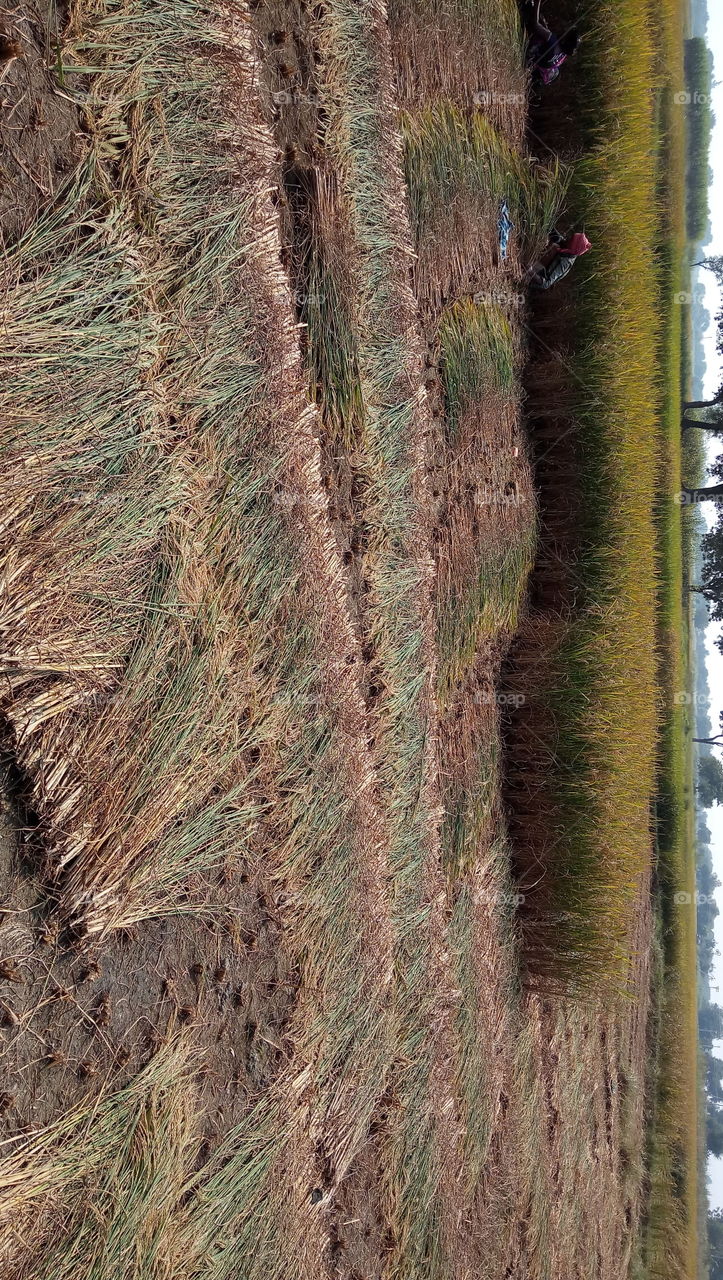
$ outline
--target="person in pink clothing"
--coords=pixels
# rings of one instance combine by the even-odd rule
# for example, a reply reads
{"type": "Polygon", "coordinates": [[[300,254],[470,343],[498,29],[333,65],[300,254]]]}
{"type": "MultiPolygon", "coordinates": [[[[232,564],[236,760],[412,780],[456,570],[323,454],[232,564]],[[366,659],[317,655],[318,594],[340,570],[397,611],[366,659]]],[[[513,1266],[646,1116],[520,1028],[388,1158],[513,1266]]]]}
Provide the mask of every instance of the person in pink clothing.
{"type": "Polygon", "coordinates": [[[546,85],[551,83],[559,77],[562,67],[578,50],[581,38],[576,26],[570,29],[560,36],[556,36],[540,19],[541,0],[522,0],[521,15],[528,37],[527,64],[541,83],[546,85]]]}
{"type": "Polygon", "coordinates": [[[593,247],[583,232],[575,232],[566,237],[562,236],[557,230],[553,228],[548,241],[555,251],[548,264],[540,263],[534,268],[530,278],[531,287],[545,291],[551,288],[567,276],[579,258],[588,252],[593,247]]]}

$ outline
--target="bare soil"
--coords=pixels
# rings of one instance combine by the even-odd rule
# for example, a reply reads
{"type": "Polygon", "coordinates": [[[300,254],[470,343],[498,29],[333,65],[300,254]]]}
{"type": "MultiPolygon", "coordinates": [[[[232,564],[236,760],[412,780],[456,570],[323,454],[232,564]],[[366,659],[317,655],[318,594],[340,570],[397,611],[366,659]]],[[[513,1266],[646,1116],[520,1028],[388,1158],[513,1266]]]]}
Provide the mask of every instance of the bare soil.
{"type": "Polygon", "coordinates": [[[173,1024],[194,1024],[207,1050],[207,1067],[198,1084],[205,1114],[204,1136],[210,1147],[242,1116],[249,1097],[268,1087],[287,1058],[285,1031],[294,1000],[298,977],[289,967],[274,906],[254,869],[239,870],[234,883],[208,885],[207,921],[191,916],[153,922],[110,937],[97,946],[64,946],[44,919],[42,886],[28,872],[23,848],[30,832],[11,794],[6,775],[1,799],[0,858],[1,905],[0,910],[0,1084],[5,1138],[48,1123],[61,1112],[109,1085],[117,1088],[146,1062],[173,1024]]]}
{"type": "Polygon", "coordinates": [[[0,9],[0,28],[22,47],[22,54],[0,68],[0,233],[5,244],[12,242],[32,226],[38,212],[48,204],[73,171],[83,153],[84,126],[77,108],[63,92],[58,82],[58,46],[63,24],[62,9],[50,0],[36,4],[11,1],[0,9]]]}

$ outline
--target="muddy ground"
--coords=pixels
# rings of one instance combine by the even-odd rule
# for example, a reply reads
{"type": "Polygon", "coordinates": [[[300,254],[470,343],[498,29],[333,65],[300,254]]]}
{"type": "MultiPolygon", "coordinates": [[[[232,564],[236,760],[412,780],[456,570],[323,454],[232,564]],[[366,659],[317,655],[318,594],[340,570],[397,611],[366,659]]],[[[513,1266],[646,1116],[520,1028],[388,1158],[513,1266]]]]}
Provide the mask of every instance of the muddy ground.
{"type": "Polygon", "coordinates": [[[248,1097],[267,1088],[286,1058],[285,1030],[298,978],[286,962],[282,937],[273,907],[252,868],[237,873],[236,882],[208,885],[206,921],[190,916],[144,924],[89,947],[81,941],[63,946],[46,915],[41,884],[28,872],[24,842],[31,833],[9,788],[7,772],[2,793],[0,943],[0,1083],[5,1137],[42,1125],[111,1082],[115,1088],[135,1073],[174,1025],[193,1024],[207,1051],[203,1076],[198,1081],[205,1114],[204,1137],[211,1146],[244,1113],[248,1097]]]}
{"type": "Polygon", "coordinates": [[[50,0],[47,5],[19,4],[11,2],[0,8],[0,31],[19,46],[23,53],[0,66],[0,227],[5,243],[14,241],[32,225],[40,209],[46,207],[64,181],[73,171],[83,153],[84,126],[77,109],[58,84],[58,51],[63,25],[63,11],[50,0]]]}

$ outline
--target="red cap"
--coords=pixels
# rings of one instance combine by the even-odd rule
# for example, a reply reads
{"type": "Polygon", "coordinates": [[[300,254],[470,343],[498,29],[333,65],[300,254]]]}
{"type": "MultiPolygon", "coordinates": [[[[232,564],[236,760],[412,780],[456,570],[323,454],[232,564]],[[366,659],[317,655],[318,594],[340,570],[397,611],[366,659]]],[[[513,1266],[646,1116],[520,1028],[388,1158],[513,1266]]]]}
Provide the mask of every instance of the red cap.
{"type": "Polygon", "coordinates": [[[584,233],[580,232],[572,235],[562,248],[563,252],[572,256],[580,256],[588,252],[592,247],[591,243],[587,238],[584,233]]]}

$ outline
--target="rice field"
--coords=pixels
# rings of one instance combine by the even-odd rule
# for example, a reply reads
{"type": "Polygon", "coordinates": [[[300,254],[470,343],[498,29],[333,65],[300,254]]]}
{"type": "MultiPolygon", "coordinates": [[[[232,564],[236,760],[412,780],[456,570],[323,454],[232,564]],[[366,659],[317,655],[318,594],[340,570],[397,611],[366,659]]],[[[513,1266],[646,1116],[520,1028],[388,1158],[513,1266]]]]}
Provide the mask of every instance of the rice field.
{"type": "MultiPolygon", "coordinates": [[[[648,1142],[653,924],[649,883],[661,705],[661,564],[675,553],[676,531],[660,514],[660,477],[672,482],[676,458],[660,456],[661,369],[678,336],[660,329],[656,128],[644,75],[669,75],[673,49],[630,1],[598,13],[580,69],[618,134],[559,157],[526,134],[531,91],[516,3],[329,0],[313,9],[281,0],[211,9],[201,0],[82,0],[23,44],[31,95],[47,75],[74,123],[73,150],[51,180],[33,151],[21,172],[45,176],[3,248],[3,519],[0,525],[3,815],[0,833],[0,1271],[7,1280],[372,1280],[468,1280],[473,1274],[545,1280],[617,1280],[651,1259],[651,1174],[665,1190],[670,1146],[648,1142]],[[582,216],[596,241],[595,268],[558,307],[557,328],[527,298],[527,273],[556,221],[582,216]],[[560,490],[583,486],[584,506],[559,511],[539,443],[565,419],[579,451],[557,471],[560,490]],[[543,803],[523,751],[513,735],[529,713],[542,746],[543,803]],[[540,828],[541,892],[520,860],[524,824],[540,828]],[[623,271],[619,231],[631,217],[640,235],[623,271]],[[619,51],[615,85],[597,63],[608,41],[619,51]],[[504,205],[513,224],[507,256],[500,252],[498,222],[504,205]],[[539,409],[547,376],[556,414],[539,409]]],[[[22,111],[21,71],[11,63],[3,84],[22,111]]]]}
{"type": "MultiPolygon", "coordinates": [[[[662,300],[671,298],[662,257],[678,253],[670,225],[669,194],[682,170],[682,134],[671,135],[659,104],[671,101],[682,70],[682,38],[667,10],[660,27],[637,5],[604,6],[592,25],[580,55],[586,98],[578,102],[577,130],[570,143],[579,153],[569,190],[569,211],[597,247],[561,305],[542,299],[538,311],[541,358],[531,365],[528,385],[538,441],[547,533],[540,571],[542,591],[555,602],[545,618],[531,617],[529,639],[522,636],[514,687],[524,694],[533,679],[539,687],[512,726],[522,788],[539,787],[539,802],[520,825],[520,840],[527,843],[522,872],[533,880],[540,858],[558,868],[543,888],[539,918],[533,909],[529,923],[532,946],[539,938],[543,952],[551,905],[563,917],[576,979],[580,946],[598,976],[617,968],[614,951],[625,965],[629,913],[650,860],[650,798],[656,790],[658,709],[663,699],[658,662],[658,581],[669,569],[674,537],[663,549],[659,542],[661,484],[675,487],[675,459],[669,456],[660,418],[669,360],[675,362],[676,331],[664,332],[662,300]],[[528,784],[524,764],[540,737],[555,752],[551,770],[531,764],[528,784]],[[655,86],[659,109],[650,112],[650,86],[655,86]],[[540,646],[549,645],[549,665],[540,664],[540,646]],[[566,336],[571,325],[578,338],[572,349],[566,336]],[[670,174],[670,188],[659,186],[661,173],[670,174]]],[[[571,85],[556,124],[553,109],[542,104],[539,122],[554,131],[576,106],[571,85]]]]}
{"type": "MultiPolygon", "coordinates": [[[[618,619],[608,642],[598,622],[592,626],[588,656],[597,653],[598,670],[584,675],[577,655],[564,657],[558,672],[575,673],[577,689],[585,695],[574,716],[583,738],[593,729],[585,704],[594,690],[617,669],[618,688],[604,695],[613,716],[604,735],[592,734],[604,746],[628,801],[636,792],[624,779],[627,768],[654,770],[655,877],[660,956],[654,975],[650,1039],[646,1162],[647,1196],[641,1253],[634,1261],[634,1275],[693,1275],[696,1270],[696,1060],[694,923],[673,906],[673,895],[694,880],[694,854],[688,791],[691,766],[686,739],[685,710],[675,692],[687,684],[687,607],[684,603],[684,514],[677,499],[681,477],[679,416],[684,315],[678,300],[685,287],[685,118],[674,95],[684,81],[683,48],[685,17],[681,7],[673,3],[659,7],[650,20],[632,4],[601,13],[598,35],[627,85],[616,106],[622,139],[609,146],[600,136],[600,113],[612,90],[602,70],[596,83],[589,79],[586,107],[590,157],[576,168],[571,192],[590,236],[604,234],[598,218],[610,220],[605,249],[623,243],[611,225],[636,229],[625,241],[625,263],[602,262],[574,299],[576,322],[584,331],[585,359],[574,368],[580,385],[596,395],[587,405],[577,389],[573,392],[579,437],[577,458],[584,462],[586,538],[576,555],[575,576],[592,601],[618,619]],[[603,349],[612,313],[626,336],[624,363],[603,349]],[[651,133],[645,157],[622,154],[642,132],[646,115],[651,133]],[[645,719],[658,703],[658,742],[645,719]],[[655,86],[656,108],[651,121],[647,105],[651,85],[655,86]],[[651,72],[640,76],[646,42],[651,72]],[[601,414],[609,416],[611,431],[600,431],[601,414]],[[623,69],[636,47],[636,66],[623,69]],[[620,548],[614,562],[607,558],[613,545],[620,548]],[[633,259],[647,251],[647,267],[633,259]],[[642,278],[653,292],[644,300],[642,278]],[[615,20],[623,43],[615,45],[615,20]],[[628,409],[636,403],[634,426],[628,409]]],[[[632,869],[643,864],[651,826],[644,795],[650,793],[648,772],[636,823],[632,812],[614,853],[632,869]]],[[[557,709],[556,729],[569,727],[569,704],[557,709]]],[[[546,336],[555,335],[554,324],[548,319],[546,336]]]]}

